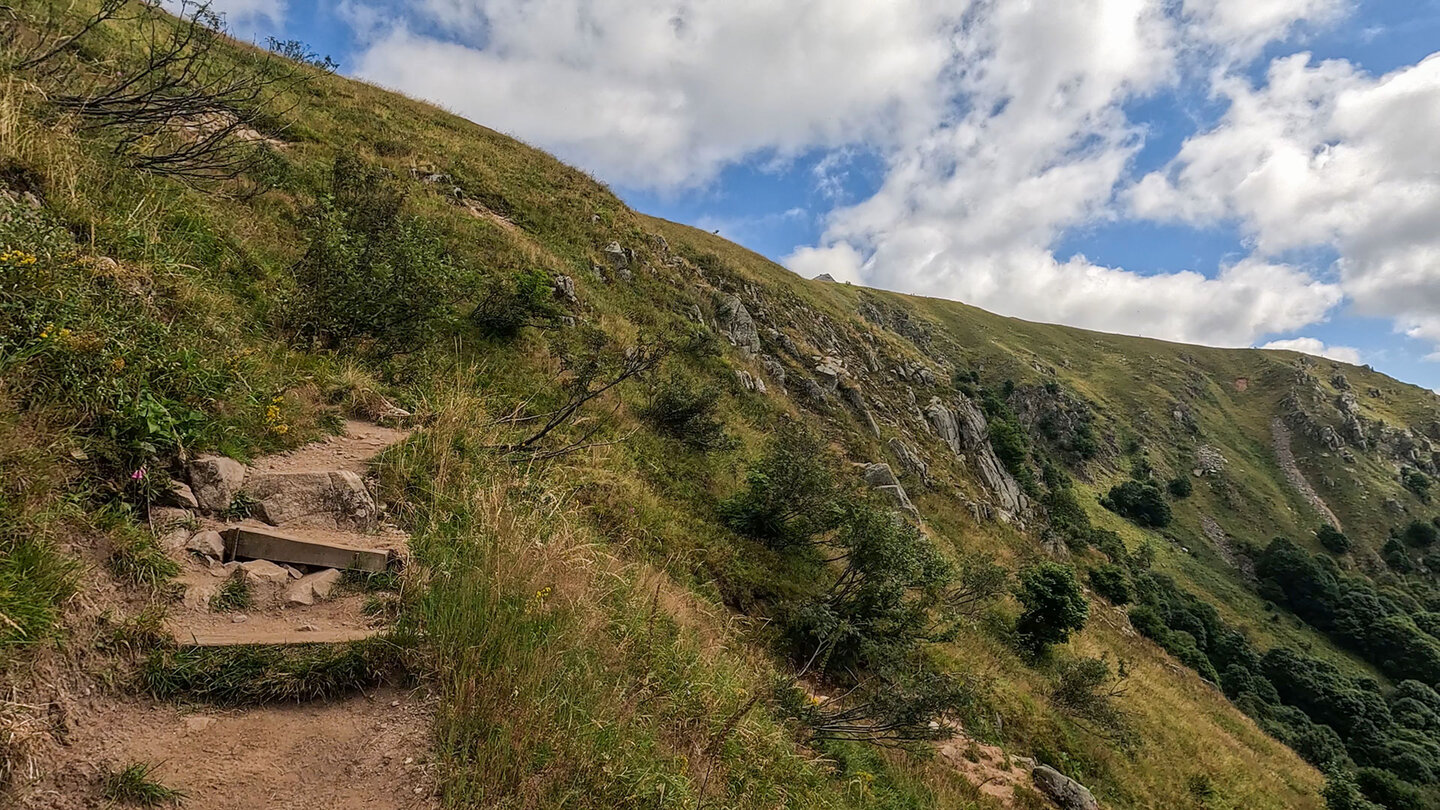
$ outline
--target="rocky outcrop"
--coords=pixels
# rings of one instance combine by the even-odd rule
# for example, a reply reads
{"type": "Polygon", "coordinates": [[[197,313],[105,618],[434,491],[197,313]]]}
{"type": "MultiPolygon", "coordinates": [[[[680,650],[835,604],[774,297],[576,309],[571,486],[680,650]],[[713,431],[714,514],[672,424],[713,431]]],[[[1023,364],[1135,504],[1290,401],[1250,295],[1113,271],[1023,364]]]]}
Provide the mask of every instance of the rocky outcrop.
{"type": "Polygon", "coordinates": [[[909,498],[903,487],[888,464],[882,463],[863,464],[863,476],[868,485],[877,492],[881,493],[891,500],[897,508],[917,521],[920,521],[920,514],[909,498]]]}
{"type": "Polygon", "coordinates": [[[851,408],[859,419],[866,425],[868,430],[878,439],[881,435],[880,428],[874,416],[866,405],[863,395],[859,388],[852,385],[847,385],[841,388],[841,397],[851,408]]]}
{"type": "Polygon", "coordinates": [[[987,422],[983,413],[971,400],[962,395],[956,395],[954,409],[947,407],[938,397],[932,399],[926,410],[926,416],[935,432],[957,456],[969,455],[982,482],[995,498],[1002,515],[1012,517],[1028,512],[1029,503],[1014,477],[1005,469],[995,454],[989,442],[987,422]]]}
{"type": "Polygon", "coordinates": [[[827,356],[819,359],[814,369],[817,382],[829,393],[836,393],[844,372],[842,362],[836,358],[827,356]]]}
{"type": "Polygon", "coordinates": [[[636,255],[633,249],[625,249],[617,242],[611,242],[602,250],[617,278],[628,281],[631,277],[631,268],[636,260],[636,255]]]}
{"type": "Polygon", "coordinates": [[[783,392],[785,388],[786,378],[786,372],[784,366],[777,358],[772,355],[762,355],[759,359],[760,365],[780,390],[783,392]]]}
{"type": "Polygon", "coordinates": [[[1286,424],[1282,419],[1276,418],[1271,423],[1273,444],[1277,462],[1289,483],[1326,521],[1337,528],[1342,528],[1341,522],[1309,483],[1296,463],[1291,444],[1291,436],[1286,424]]]}
{"type": "Polygon", "coordinates": [[[750,313],[738,297],[732,294],[725,294],[719,300],[716,310],[716,318],[720,330],[734,346],[740,349],[747,356],[758,354],[762,348],[757,327],[750,313]]]}
{"type": "Polygon", "coordinates": [[[574,305],[578,302],[575,285],[573,279],[569,276],[561,274],[555,276],[553,280],[553,285],[555,296],[568,304],[574,305]]]}
{"type": "Polygon", "coordinates": [[[887,447],[895,456],[902,472],[913,475],[923,483],[929,483],[929,472],[928,465],[913,448],[897,437],[893,437],[887,442],[887,447]]]}
{"type": "Polygon", "coordinates": [[[745,390],[763,394],[767,393],[767,389],[763,380],[743,370],[735,370],[736,379],[745,390]]]}
{"type": "Polygon", "coordinates": [[[236,493],[240,491],[245,479],[246,468],[236,460],[221,456],[202,456],[191,462],[187,467],[190,488],[200,509],[213,513],[221,512],[229,508],[236,493]]]}
{"type": "Polygon", "coordinates": [[[1215,476],[1223,473],[1228,462],[1222,453],[1211,445],[1203,445],[1197,449],[1193,474],[1199,477],[1215,476]]]}
{"type": "Polygon", "coordinates": [[[1084,786],[1046,765],[1039,765],[1031,771],[1032,780],[1037,789],[1063,810],[1099,810],[1099,804],[1089,790],[1084,786]]]}

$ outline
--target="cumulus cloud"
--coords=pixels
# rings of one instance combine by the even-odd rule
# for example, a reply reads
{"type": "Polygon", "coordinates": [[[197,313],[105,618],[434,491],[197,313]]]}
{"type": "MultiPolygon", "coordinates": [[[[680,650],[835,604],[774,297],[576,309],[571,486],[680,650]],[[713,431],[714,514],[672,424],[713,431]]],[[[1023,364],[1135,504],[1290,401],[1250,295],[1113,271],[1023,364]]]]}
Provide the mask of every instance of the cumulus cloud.
{"type": "Polygon", "coordinates": [[[1224,220],[1240,222],[1261,256],[1275,256],[1294,249],[1320,247],[1334,250],[1340,287],[1360,314],[1390,318],[1399,332],[1440,346],[1440,198],[1440,141],[1432,136],[1440,127],[1440,54],[1381,77],[1370,77],[1345,60],[1315,62],[1305,53],[1273,60],[1262,86],[1232,77],[1218,85],[1231,107],[1216,127],[1188,139],[1171,165],[1142,179],[1128,195],[1136,215],[1204,225],[1224,220]]]}
{"type": "Polygon", "coordinates": [[[842,204],[848,156],[862,151],[880,162],[884,178],[873,196],[831,211],[818,243],[799,248],[784,261],[797,273],[956,298],[1011,315],[1181,340],[1240,346],[1322,321],[1348,296],[1367,312],[1385,313],[1410,334],[1440,338],[1440,320],[1426,298],[1440,294],[1427,269],[1426,210],[1414,197],[1436,173],[1434,124],[1425,105],[1429,74],[1371,79],[1345,63],[1310,64],[1304,57],[1278,60],[1263,85],[1250,86],[1239,69],[1266,43],[1347,13],[1348,0],[1089,0],[1041,4],[988,0],[794,0],[429,0],[397,6],[353,0],[356,15],[384,20],[355,62],[359,73],[545,147],[620,186],[672,189],[711,182],[722,168],[740,161],[780,161],[816,150],[828,153],[811,171],[818,196],[842,204]],[[1077,257],[1059,261],[1052,248],[1067,230],[1084,224],[1135,216],[1205,225],[1240,220],[1255,244],[1256,254],[1219,270],[1142,274],[1077,257]],[[1128,103],[1195,81],[1232,105],[1222,124],[1188,142],[1173,164],[1131,186],[1130,172],[1147,133],[1126,114],[1128,103]],[[1286,249],[1335,245],[1342,261],[1320,274],[1294,263],[1286,249]],[[1382,172],[1409,187],[1366,188],[1365,173],[1381,157],[1396,160],[1382,172]]]}
{"type": "MultiPolygon", "coordinates": [[[[241,34],[251,33],[253,29],[262,24],[277,25],[284,20],[287,9],[287,0],[212,0],[208,6],[210,10],[222,15],[231,29],[241,34]]],[[[200,4],[191,0],[164,0],[163,6],[174,13],[193,10],[200,4]]]]}
{"type": "Polygon", "coordinates": [[[1356,365],[1360,364],[1361,356],[1358,349],[1346,346],[1328,345],[1318,339],[1310,337],[1297,337],[1299,338],[1283,339],[1270,341],[1259,347],[1263,349],[1284,350],[1294,351],[1356,365]]]}
{"type": "Polygon", "coordinates": [[[759,153],[793,154],[803,150],[862,142],[891,143],[929,130],[946,108],[944,77],[955,56],[953,42],[969,0],[872,2],[868,0],[797,0],[783,3],[693,0],[433,0],[412,6],[410,23],[380,33],[357,61],[360,75],[424,98],[436,100],[462,114],[543,145],[610,180],[634,187],[672,187],[708,181],[723,166],[759,153]],[[439,26],[445,38],[415,32],[439,26]]]}

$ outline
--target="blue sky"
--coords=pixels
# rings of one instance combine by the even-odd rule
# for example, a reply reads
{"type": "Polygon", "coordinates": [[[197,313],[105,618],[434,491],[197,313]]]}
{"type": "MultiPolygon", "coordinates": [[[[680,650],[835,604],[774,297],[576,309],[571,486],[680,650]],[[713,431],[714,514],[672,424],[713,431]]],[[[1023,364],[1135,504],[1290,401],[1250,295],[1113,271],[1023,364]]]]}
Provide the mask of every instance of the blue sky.
{"type": "Polygon", "coordinates": [[[1281,345],[1371,365],[1405,380],[1440,390],[1440,208],[1440,57],[1440,0],[1085,0],[1021,3],[998,0],[801,0],[770,6],[714,0],[331,0],[231,0],[219,4],[240,36],[297,38],[340,62],[341,71],[422,97],[544,148],[605,180],[638,210],[717,231],[808,276],[822,271],[858,283],[956,299],[1020,317],[1217,345],[1281,345]]]}

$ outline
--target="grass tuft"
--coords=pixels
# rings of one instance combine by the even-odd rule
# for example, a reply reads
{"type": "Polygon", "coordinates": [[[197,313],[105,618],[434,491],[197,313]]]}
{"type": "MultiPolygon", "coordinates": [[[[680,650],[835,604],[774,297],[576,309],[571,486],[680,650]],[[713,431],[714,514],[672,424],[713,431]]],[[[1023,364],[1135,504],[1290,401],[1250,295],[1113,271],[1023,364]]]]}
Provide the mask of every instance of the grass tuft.
{"type": "Polygon", "coordinates": [[[345,645],[255,646],[168,649],[154,652],[141,664],[138,674],[140,688],[160,699],[189,700],[226,706],[241,706],[333,698],[404,677],[407,647],[390,638],[364,640],[345,645]]]}
{"type": "Polygon", "coordinates": [[[188,796],[185,791],[167,787],[152,777],[156,764],[136,762],[119,771],[113,771],[105,775],[102,786],[102,794],[110,801],[141,807],[157,807],[165,805],[177,805],[188,796]]]}
{"type": "Polygon", "coordinates": [[[158,591],[165,588],[180,572],[179,564],[165,555],[153,538],[134,532],[125,532],[117,539],[115,547],[107,562],[109,569],[117,578],[135,585],[158,591]]]}
{"type": "Polygon", "coordinates": [[[210,606],[213,611],[220,612],[235,612],[247,609],[253,604],[253,589],[244,576],[239,575],[231,577],[224,582],[218,592],[212,597],[210,606]]]}

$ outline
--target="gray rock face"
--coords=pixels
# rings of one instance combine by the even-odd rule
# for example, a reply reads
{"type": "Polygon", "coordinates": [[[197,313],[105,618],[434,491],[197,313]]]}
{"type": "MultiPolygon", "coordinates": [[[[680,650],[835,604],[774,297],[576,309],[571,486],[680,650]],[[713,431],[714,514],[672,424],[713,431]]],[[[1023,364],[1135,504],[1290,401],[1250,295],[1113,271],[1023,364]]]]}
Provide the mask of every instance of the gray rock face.
{"type": "Polygon", "coordinates": [[[766,373],[776,384],[783,392],[786,380],[786,371],[779,359],[771,355],[761,355],[760,362],[766,373]]]}
{"type": "Polygon", "coordinates": [[[735,373],[737,380],[745,390],[765,394],[767,393],[767,388],[763,380],[743,370],[736,370],[735,373]]]}
{"type": "Polygon", "coordinates": [[[191,491],[200,508],[209,512],[220,512],[229,507],[235,494],[240,491],[246,476],[246,468],[237,461],[223,456],[202,456],[191,462],[186,469],[191,491]]]}
{"type": "Polygon", "coordinates": [[[556,275],[554,279],[554,285],[555,295],[569,304],[574,304],[578,302],[574,281],[570,276],[563,275],[556,275]]]}
{"type": "Polygon", "coordinates": [[[902,472],[914,475],[926,484],[929,480],[928,465],[913,448],[897,437],[892,437],[886,445],[895,456],[902,472]]]}
{"type": "Polygon", "coordinates": [[[1099,810],[1099,805],[1089,790],[1077,782],[1065,776],[1049,766],[1041,765],[1032,770],[1031,775],[1036,788],[1053,801],[1063,810],[1099,810]]]}
{"type": "Polygon", "coordinates": [[[868,429],[876,438],[880,438],[881,434],[880,428],[874,416],[867,406],[862,393],[858,387],[848,385],[841,388],[842,399],[853,409],[860,420],[865,423],[868,429]]]}
{"type": "Polygon", "coordinates": [[[863,477],[871,488],[889,498],[897,507],[915,520],[920,520],[920,514],[909,498],[903,487],[888,464],[882,463],[863,464],[863,477]]]}
{"type": "Polygon", "coordinates": [[[843,374],[843,368],[840,361],[832,357],[824,357],[817,364],[814,369],[817,381],[828,393],[836,393],[843,374]]]}
{"type": "Polygon", "coordinates": [[[747,356],[758,354],[762,348],[757,328],[751,315],[739,298],[732,294],[726,294],[719,301],[716,312],[716,318],[722,333],[747,356]]]}
{"type": "Polygon", "coordinates": [[[171,481],[164,498],[166,505],[186,509],[199,509],[199,504],[190,487],[185,483],[178,481],[171,481]]]}
{"type": "Polygon", "coordinates": [[[1202,445],[1196,452],[1196,458],[1194,472],[1197,476],[1214,476],[1223,472],[1227,464],[1227,460],[1219,450],[1209,445],[1202,445]]]}
{"type": "Polygon", "coordinates": [[[348,471],[254,473],[245,483],[245,491],[256,500],[255,515],[271,525],[315,526],[329,528],[367,530],[375,525],[379,511],[360,477],[348,471]]]}
{"type": "Polygon", "coordinates": [[[972,401],[962,395],[957,395],[953,412],[937,398],[932,399],[925,413],[937,435],[959,456],[967,452],[974,457],[976,469],[983,483],[993,494],[1003,515],[1018,515],[1028,511],[1029,502],[1016,481],[998,460],[988,440],[988,425],[983,413],[972,401]]]}

